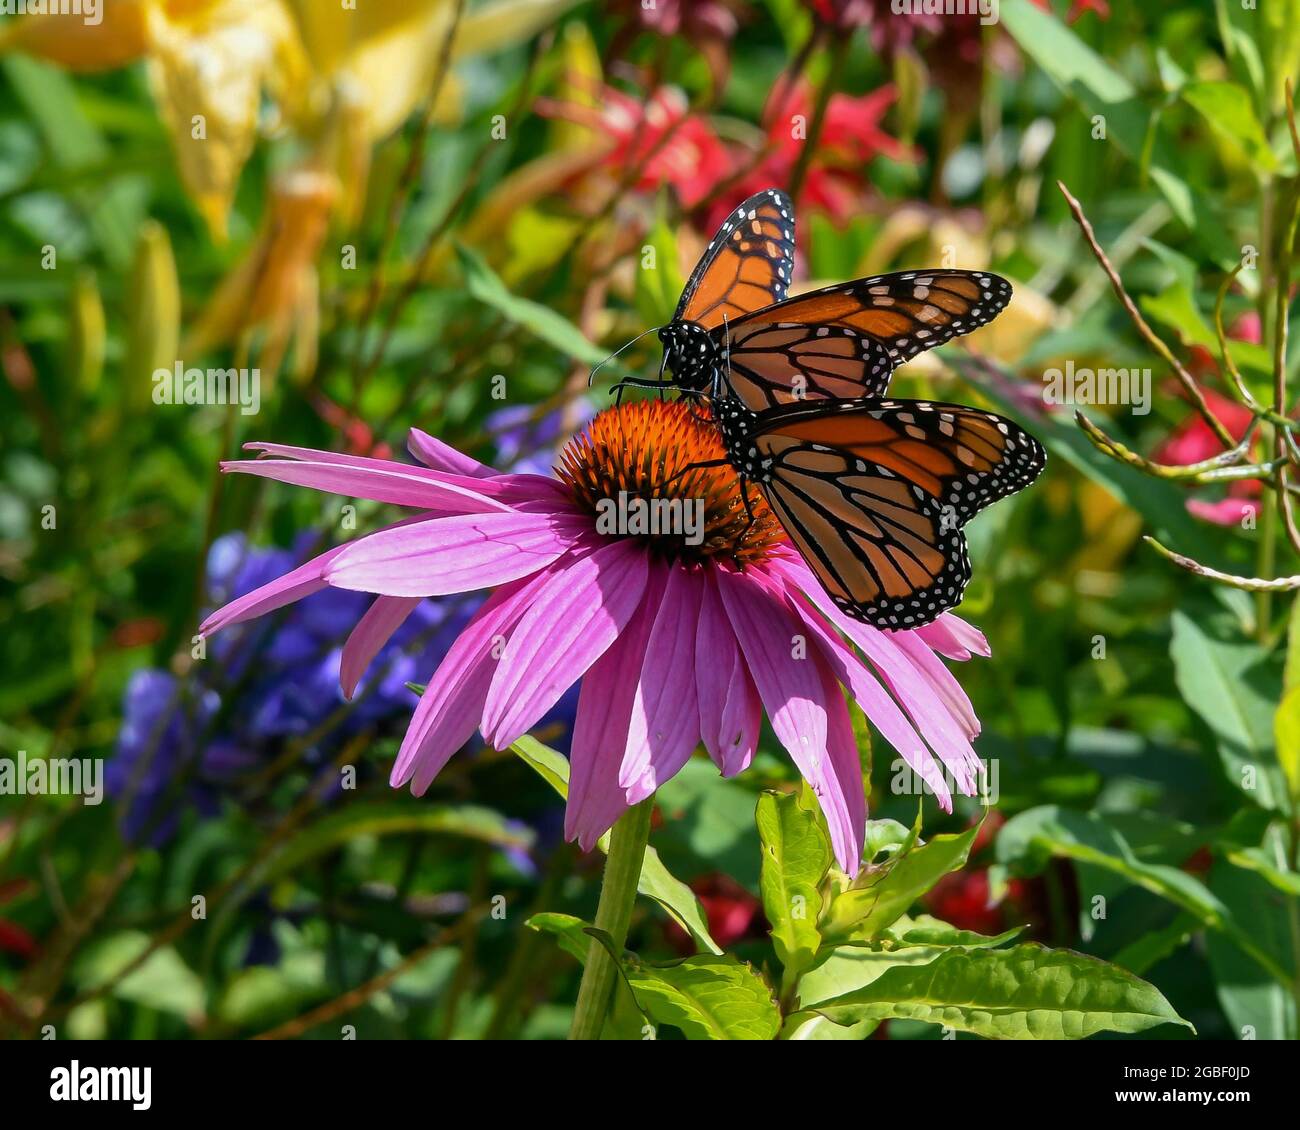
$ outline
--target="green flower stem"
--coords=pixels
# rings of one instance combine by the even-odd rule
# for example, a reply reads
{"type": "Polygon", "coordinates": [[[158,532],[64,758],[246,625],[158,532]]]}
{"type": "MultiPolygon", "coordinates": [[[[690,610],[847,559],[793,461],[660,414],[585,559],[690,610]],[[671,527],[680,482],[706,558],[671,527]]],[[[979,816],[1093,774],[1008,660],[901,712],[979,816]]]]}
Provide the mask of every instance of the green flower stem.
{"type": "MultiPolygon", "coordinates": [[[[653,796],[624,813],[613,826],[594,926],[610,935],[615,952],[621,951],[625,944],[650,828],[653,796]]],[[[614,960],[604,946],[593,938],[590,944],[569,1039],[574,1040],[593,1040],[599,1038],[606,1016],[617,973],[614,960]]]]}

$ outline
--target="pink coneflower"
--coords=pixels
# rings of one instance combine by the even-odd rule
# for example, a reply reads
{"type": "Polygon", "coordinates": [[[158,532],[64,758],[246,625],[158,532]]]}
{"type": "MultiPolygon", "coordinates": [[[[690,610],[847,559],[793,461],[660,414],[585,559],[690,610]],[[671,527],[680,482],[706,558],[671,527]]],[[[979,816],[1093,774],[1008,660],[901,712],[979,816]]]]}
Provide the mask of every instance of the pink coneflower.
{"type": "Polygon", "coordinates": [[[390,782],[421,793],[476,729],[498,750],[518,739],[578,680],[582,681],[572,744],[566,834],[588,850],[620,815],[678,772],[701,742],[724,775],[740,773],[755,755],[763,713],[822,803],[839,865],[851,875],[859,869],[866,812],[861,762],[842,688],[846,688],[886,739],[950,809],[946,772],[968,794],[975,790],[979,764],[970,743],[979,727],[969,700],[940,659],[989,654],[982,634],[950,614],[913,632],[885,632],[848,619],[839,611],[789,544],[778,522],[759,498],[750,524],[731,467],[685,468],[723,455],[717,430],[682,403],[648,401],[605,410],[562,451],[556,477],[498,473],[415,429],[408,444],[422,466],[266,444],[250,445],[273,458],[223,464],[222,468],[416,509],[414,517],[335,548],[214,613],[201,628],[205,634],[272,610],[330,585],[377,595],[344,647],[341,678],[349,694],[372,657],[421,598],[489,588],[494,590],[431,677],[398,754],[390,782]],[[700,520],[644,533],[607,533],[608,502],[621,494],[694,506],[700,520]]]}

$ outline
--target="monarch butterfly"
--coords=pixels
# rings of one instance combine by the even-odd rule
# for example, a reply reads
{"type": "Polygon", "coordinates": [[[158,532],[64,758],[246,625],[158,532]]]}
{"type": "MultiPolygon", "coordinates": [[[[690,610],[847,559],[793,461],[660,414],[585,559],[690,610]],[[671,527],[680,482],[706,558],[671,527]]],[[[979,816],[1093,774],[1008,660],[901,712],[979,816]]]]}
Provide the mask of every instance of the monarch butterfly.
{"type": "Polygon", "coordinates": [[[969,406],[886,398],[892,370],[922,352],[988,323],[1007,305],[1011,285],[993,273],[940,269],[896,273],[861,279],[789,298],[796,223],[786,194],[771,188],[748,199],[724,222],[688,281],[672,322],[658,331],[669,381],[687,396],[708,399],[729,460],[740,476],[747,508],[749,483],[756,483],[792,541],[844,613],[884,629],[922,627],[959,602],[971,573],[962,526],[984,507],[1031,484],[1046,464],[1042,445],[1008,419],[969,406]]]}

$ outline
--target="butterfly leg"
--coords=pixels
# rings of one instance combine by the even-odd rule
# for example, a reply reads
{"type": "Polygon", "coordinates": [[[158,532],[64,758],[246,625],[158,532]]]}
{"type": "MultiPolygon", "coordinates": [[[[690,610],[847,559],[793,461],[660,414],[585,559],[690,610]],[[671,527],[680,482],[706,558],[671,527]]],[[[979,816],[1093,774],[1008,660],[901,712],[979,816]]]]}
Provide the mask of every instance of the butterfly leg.
{"type": "Polygon", "coordinates": [[[755,516],[749,496],[749,479],[741,475],[740,480],[742,501],[746,512],[747,518],[746,524],[736,540],[742,543],[755,521],[755,516]]]}
{"type": "Polygon", "coordinates": [[[716,460],[692,462],[667,479],[656,484],[650,489],[659,490],[668,486],[692,471],[700,469],[725,466],[729,466],[730,462],[727,458],[716,460]]]}

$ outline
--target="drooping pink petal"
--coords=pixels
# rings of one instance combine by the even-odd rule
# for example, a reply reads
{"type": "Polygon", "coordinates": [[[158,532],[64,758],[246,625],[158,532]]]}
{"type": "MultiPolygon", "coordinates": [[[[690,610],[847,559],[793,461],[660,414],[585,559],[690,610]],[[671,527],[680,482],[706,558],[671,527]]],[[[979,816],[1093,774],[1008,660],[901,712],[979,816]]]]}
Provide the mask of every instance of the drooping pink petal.
{"type": "Polygon", "coordinates": [[[224,628],[262,615],[327,588],[324,571],[332,560],[347,548],[347,544],[334,547],[311,559],[295,569],[215,610],[200,625],[200,635],[209,636],[224,628]]]}
{"type": "Polygon", "coordinates": [[[934,693],[945,705],[954,719],[961,727],[967,738],[974,739],[981,731],[980,723],[968,696],[957,679],[925,642],[913,632],[893,632],[889,636],[909,658],[918,671],[925,677],[934,693]]]}
{"type": "Polygon", "coordinates": [[[413,456],[432,469],[445,472],[479,478],[491,477],[499,474],[495,469],[463,453],[433,436],[417,428],[411,428],[408,434],[408,449],[413,456]]]}
{"type": "Polygon", "coordinates": [[[703,573],[700,613],[696,631],[695,666],[700,732],[707,751],[724,776],[733,776],[748,766],[756,749],[761,725],[761,702],[736,641],[734,630],[727,617],[710,570],[703,573]]]}
{"type": "Polygon", "coordinates": [[[656,565],[650,569],[642,602],[619,637],[589,669],[582,682],[571,744],[569,792],[565,817],[565,836],[588,852],[629,805],[617,778],[626,748],[629,723],[636,686],[627,672],[637,669],[641,661],[666,580],[665,569],[656,565]]]}
{"type": "Polygon", "coordinates": [[[848,688],[866,715],[911,769],[929,785],[943,810],[951,811],[951,792],[939,765],[929,748],[900,708],[856,654],[806,600],[791,592],[788,599],[836,678],[848,688]]]}
{"type": "Polygon", "coordinates": [[[502,513],[457,515],[433,518],[416,529],[396,529],[374,533],[348,546],[327,568],[326,579],[333,586],[394,596],[423,596],[446,595],[499,585],[543,569],[571,548],[584,526],[574,516],[510,511],[502,513]]]}
{"type": "Polygon", "coordinates": [[[222,462],[221,469],[225,472],[244,473],[354,498],[362,498],[389,504],[456,513],[480,513],[509,510],[506,503],[472,487],[454,482],[452,477],[432,477],[432,472],[389,461],[365,460],[374,466],[344,465],[334,460],[310,462],[290,459],[260,459],[222,462]]]}
{"type": "Polygon", "coordinates": [[[569,496],[567,488],[557,480],[547,476],[529,473],[502,473],[462,453],[418,429],[411,429],[408,439],[408,448],[415,457],[434,471],[478,480],[477,489],[488,495],[517,506],[531,500],[553,503],[567,500],[569,496]]]}
{"type": "Polygon", "coordinates": [[[703,587],[702,575],[677,566],[669,569],[667,582],[649,638],[640,671],[630,719],[627,746],[619,776],[620,783],[627,789],[628,803],[639,803],[679,771],[700,741],[699,710],[697,698],[695,640],[703,587]]]}
{"type": "Polygon", "coordinates": [[[937,652],[946,658],[962,661],[970,659],[973,654],[988,658],[991,654],[991,649],[983,633],[951,612],[946,612],[931,624],[911,630],[937,652]]]}
{"type": "Polygon", "coordinates": [[[827,713],[827,736],[828,776],[843,799],[848,818],[838,827],[828,822],[837,864],[848,875],[855,876],[861,867],[867,810],[861,759],[849,714],[834,676],[819,657],[816,664],[822,680],[827,713]]]}
{"type": "Polygon", "coordinates": [[[544,715],[611,645],[637,608],[645,589],[648,557],[643,547],[628,539],[598,543],[595,549],[578,558],[569,557],[555,568],[514,631],[492,681],[484,709],[482,730],[487,741],[499,749],[508,746],[544,715]]]}
{"type": "Polygon", "coordinates": [[[788,561],[770,562],[770,571],[804,592],[830,622],[858,646],[881,675],[892,693],[961,788],[968,795],[974,792],[977,779],[982,767],[964,731],[955,721],[945,705],[934,695],[928,682],[912,665],[893,639],[896,633],[889,633],[848,617],[835,604],[805,565],[788,561]]]}
{"type": "Polygon", "coordinates": [[[345,699],[351,700],[358,683],[370,663],[423,598],[378,596],[351,632],[343,648],[340,663],[340,686],[345,699]]]}
{"type": "Polygon", "coordinates": [[[546,572],[498,588],[478,610],[450,648],[427,685],[409,725],[390,776],[390,785],[400,787],[411,779],[413,793],[422,794],[452,754],[462,747],[480,723],[483,705],[506,635],[550,577],[546,572]]]}
{"type": "MultiPolygon", "coordinates": [[[[818,667],[819,655],[811,650],[802,655],[803,622],[770,590],[750,577],[720,569],[715,573],[722,601],[776,734],[820,800],[837,854],[847,860],[852,844],[861,840],[864,828],[853,826],[859,806],[844,795],[839,777],[829,762],[827,688],[818,667]]],[[[837,688],[835,701],[842,706],[837,688]]]]}
{"type": "MultiPolygon", "coordinates": [[[[288,573],[228,603],[208,616],[200,627],[201,634],[210,635],[223,628],[259,616],[317,592],[328,586],[324,574],[330,563],[354,543],[346,543],[328,550],[288,573]]],[[[431,520],[427,515],[413,515],[368,536],[374,536],[393,530],[406,529],[424,524],[431,520]]]]}

